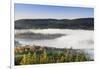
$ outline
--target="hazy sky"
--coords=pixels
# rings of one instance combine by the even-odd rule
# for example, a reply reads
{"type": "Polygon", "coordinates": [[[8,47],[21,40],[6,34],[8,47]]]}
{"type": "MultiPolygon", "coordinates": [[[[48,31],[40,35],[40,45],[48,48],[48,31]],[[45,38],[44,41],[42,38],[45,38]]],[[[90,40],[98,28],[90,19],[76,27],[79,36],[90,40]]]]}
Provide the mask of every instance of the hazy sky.
{"type": "Polygon", "coordinates": [[[83,18],[94,17],[94,9],[92,8],[84,8],[80,7],[82,8],[78,7],[74,7],[60,6],[55,6],[41,5],[27,4],[15,4],[15,10],[14,8],[15,12],[15,20],[22,19],[46,19],[50,18],[55,19],[68,19],[83,18]]]}

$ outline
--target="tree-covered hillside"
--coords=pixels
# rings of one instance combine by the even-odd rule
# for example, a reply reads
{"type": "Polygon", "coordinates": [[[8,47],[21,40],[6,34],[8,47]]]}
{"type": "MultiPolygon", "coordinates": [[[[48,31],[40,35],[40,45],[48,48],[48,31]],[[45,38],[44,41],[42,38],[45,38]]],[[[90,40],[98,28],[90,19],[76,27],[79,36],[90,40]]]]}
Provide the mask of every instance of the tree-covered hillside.
{"type": "Polygon", "coordinates": [[[71,19],[73,20],[65,19],[58,20],[56,19],[26,19],[16,20],[15,23],[15,29],[33,29],[31,28],[36,29],[41,29],[54,28],[67,29],[80,29],[93,30],[94,28],[94,18],[82,18],[78,19],[71,19]]]}

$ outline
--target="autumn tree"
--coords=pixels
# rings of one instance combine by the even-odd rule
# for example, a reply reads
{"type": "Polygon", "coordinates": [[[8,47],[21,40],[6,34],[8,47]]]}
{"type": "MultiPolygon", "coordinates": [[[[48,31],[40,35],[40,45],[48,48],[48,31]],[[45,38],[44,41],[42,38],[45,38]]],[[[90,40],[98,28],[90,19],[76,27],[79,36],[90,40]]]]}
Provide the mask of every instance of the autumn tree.
{"type": "Polygon", "coordinates": [[[28,64],[32,64],[36,63],[36,54],[34,53],[33,55],[30,53],[26,54],[24,54],[22,59],[20,63],[20,64],[24,65],[23,64],[27,65],[28,64]]]}
{"type": "Polygon", "coordinates": [[[40,63],[47,63],[48,62],[48,58],[46,50],[45,51],[44,49],[43,54],[40,55],[40,63]]]}

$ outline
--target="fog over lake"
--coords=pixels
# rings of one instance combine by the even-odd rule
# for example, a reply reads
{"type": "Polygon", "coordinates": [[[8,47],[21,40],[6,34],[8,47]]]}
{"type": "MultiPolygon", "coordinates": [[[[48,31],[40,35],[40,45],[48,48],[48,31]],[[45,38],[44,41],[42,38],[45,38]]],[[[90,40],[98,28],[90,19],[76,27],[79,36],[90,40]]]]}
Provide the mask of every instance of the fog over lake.
{"type": "Polygon", "coordinates": [[[94,41],[93,37],[94,35],[94,31],[92,30],[81,30],[75,29],[77,30],[67,29],[22,29],[18,30],[15,30],[15,36],[16,34],[15,39],[15,41],[19,41],[18,42],[25,45],[26,44],[33,44],[43,46],[51,47],[64,48],[71,48],[71,47],[75,49],[93,49],[94,45],[94,41]],[[19,35],[19,36],[17,35],[18,33],[19,35]],[[26,36],[28,37],[25,37],[26,36]]]}

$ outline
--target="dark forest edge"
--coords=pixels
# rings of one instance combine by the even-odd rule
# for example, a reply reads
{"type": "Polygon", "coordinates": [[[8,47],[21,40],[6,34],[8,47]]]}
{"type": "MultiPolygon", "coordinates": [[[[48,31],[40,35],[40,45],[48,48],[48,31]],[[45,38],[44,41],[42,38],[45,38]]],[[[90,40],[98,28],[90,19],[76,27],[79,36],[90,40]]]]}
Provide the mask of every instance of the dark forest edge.
{"type": "Polygon", "coordinates": [[[94,30],[94,18],[80,18],[78,19],[71,19],[73,20],[67,19],[24,19],[16,20],[15,23],[15,29],[46,29],[50,28],[59,29],[79,29],[90,30],[94,30]]]}
{"type": "Polygon", "coordinates": [[[23,65],[38,64],[42,64],[53,63],[57,63],[72,62],[78,62],[89,61],[93,61],[93,59],[92,59],[88,56],[82,51],[79,49],[65,48],[61,48],[47,47],[43,47],[35,45],[29,46],[31,45],[26,45],[24,46],[16,46],[15,49],[15,65],[23,65]]]}

